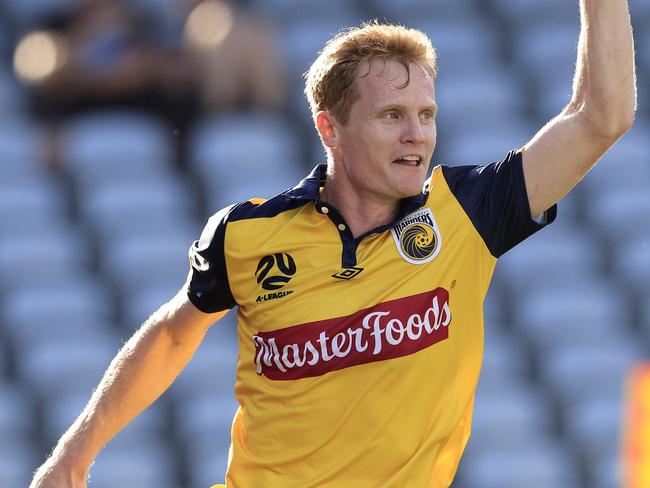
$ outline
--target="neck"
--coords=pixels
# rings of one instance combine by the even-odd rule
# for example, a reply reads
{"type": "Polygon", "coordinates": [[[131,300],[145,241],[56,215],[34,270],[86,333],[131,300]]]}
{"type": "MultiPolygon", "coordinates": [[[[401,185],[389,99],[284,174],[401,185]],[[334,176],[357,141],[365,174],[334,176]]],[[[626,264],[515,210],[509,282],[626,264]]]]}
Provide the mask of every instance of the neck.
{"type": "Polygon", "coordinates": [[[321,199],[335,207],[345,220],[353,236],[357,237],[375,228],[392,222],[398,213],[400,200],[392,201],[374,199],[367,196],[362,196],[355,192],[353,188],[343,188],[336,179],[328,175],[326,185],[321,194],[321,199]]]}

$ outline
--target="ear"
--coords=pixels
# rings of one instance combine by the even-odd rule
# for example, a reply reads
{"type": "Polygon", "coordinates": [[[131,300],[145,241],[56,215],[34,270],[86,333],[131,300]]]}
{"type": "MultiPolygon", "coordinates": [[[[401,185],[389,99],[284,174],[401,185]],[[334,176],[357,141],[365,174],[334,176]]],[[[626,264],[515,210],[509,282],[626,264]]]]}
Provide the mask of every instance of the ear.
{"type": "Polygon", "coordinates": [[[331,113],[327,111],[319,111],[316,116],[316,127],[322,141],[327,148],[334,149],[338,144],[338,129],[337,122],[331,113]]]}

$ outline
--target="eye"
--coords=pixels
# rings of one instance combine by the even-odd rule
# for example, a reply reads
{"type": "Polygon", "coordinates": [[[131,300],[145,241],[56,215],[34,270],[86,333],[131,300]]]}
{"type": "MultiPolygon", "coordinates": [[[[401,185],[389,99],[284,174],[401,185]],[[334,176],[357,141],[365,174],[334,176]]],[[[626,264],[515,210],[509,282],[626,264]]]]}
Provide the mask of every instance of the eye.
{"type": "Polygon", "coordinates": [[[431,111],[430,111],[426,110],[428,111],[423,111],[420,115],[421,119],[428,121],[432,120],[435,118],[435,114],[431,111]]]}
{"type": "Polygon", "coordinates": [[[393,120],[398,120],[399,118],[399,114],[395,111],[387,111],[384,116],[386,119],[393,120]]]}

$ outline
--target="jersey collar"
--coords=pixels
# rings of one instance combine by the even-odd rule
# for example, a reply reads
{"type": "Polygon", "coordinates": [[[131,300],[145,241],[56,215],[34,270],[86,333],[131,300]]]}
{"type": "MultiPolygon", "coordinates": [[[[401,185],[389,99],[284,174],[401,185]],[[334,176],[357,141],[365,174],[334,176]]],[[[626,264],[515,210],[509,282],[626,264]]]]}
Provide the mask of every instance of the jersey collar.
{"type": "MultiPolygon", "coordinates": [[[[320,188],[325,186],[326,178],[326,174],[327,164],[318,164],[307,177],[302,180],[295,186],[284,193],[289,198],[306,201],[312,201],[316,203],[321,203],[320,194],[320,188]]],[[[398,215],[395,220],[398,220],[420,208],[425,204],[428,192],[421,192],[420,194],[406,198],[401,201],[400,210],[398,215]]]]}

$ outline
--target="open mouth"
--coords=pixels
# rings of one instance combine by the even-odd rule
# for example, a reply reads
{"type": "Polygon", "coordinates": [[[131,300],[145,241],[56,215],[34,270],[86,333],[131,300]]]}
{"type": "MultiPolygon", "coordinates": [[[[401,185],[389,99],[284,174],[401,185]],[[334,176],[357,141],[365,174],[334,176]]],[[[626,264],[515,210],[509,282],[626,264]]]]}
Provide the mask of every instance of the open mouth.
{"type": "Polygon", "coordinates": [[[415,155],[404,156],[396,159],[392,161],[393,163],[411,167],[419,167],[422,163],[422,157],[415,155]]]}

